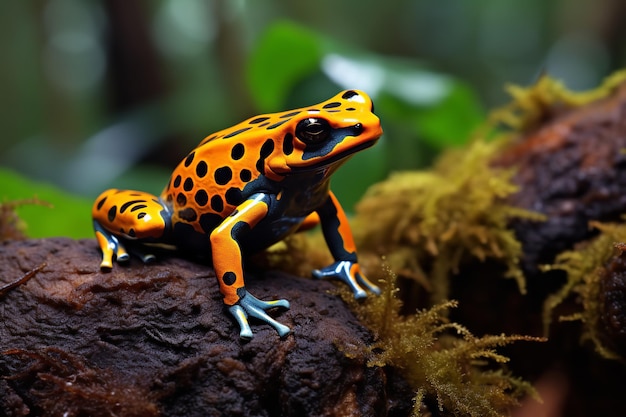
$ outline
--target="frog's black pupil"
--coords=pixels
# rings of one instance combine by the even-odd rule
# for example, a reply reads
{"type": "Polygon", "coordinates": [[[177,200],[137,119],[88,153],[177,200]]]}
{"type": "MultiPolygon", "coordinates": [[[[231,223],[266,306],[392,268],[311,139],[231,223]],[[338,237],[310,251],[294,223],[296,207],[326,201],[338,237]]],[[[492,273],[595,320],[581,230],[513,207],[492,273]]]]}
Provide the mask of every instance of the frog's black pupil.
{"type": "Polygon", "coordinates": [[[296,128],[296,135],[299,139],[308,144],[317,144],[326,140],[329,136],[331,129],[330,125],[327,120],[319,118],[306,118],[299,122],[296,128]]]}

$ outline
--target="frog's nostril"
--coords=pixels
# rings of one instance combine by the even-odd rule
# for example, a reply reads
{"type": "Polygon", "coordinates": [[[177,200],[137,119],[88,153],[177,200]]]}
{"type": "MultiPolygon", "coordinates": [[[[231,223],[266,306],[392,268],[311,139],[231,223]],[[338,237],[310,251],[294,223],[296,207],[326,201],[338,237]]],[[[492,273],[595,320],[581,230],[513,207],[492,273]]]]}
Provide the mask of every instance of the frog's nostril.
{"type": "Polygon", "coordinates": [[[362,124],[361,123],[357,123],[353,128],[356,136],[362,133],[364,129],[362,124]]]}

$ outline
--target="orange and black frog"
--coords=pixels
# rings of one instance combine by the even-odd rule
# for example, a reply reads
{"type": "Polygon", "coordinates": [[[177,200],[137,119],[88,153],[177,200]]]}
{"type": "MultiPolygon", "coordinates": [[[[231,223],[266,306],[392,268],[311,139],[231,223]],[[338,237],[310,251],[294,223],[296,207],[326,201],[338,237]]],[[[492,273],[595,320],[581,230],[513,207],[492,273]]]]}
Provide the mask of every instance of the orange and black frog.
{"type": "Polygon", "coordinates": [[[291,330],[269,316],[265,311],[275,307],[289,308],[288,300],[261,301],[245,289],[243,261],[247,255],[268,247],[293,233],[321,222],[323,234],[335,262],[326,268],[312,272],[316,278],[334,277],[346,282],[358,299],[366,296],[366,289],[379,295],[380,289],[368,280],[360,271],[354,242],[345,213],[329,186],[331,175],[352,155],[375,144],[382,132],[379,118],[374,113],[372,100],[362,91],[347,90],[320,104],[284,112],[257,116],[207,137],[180,162],[160,196],[133,190],[107,190],[96,199],[92,212],[96,237],[103,254],[101,269],[111,269],[113,260],[124,262],[130,258],[124,244],[130,243],[146,263],[155,257],[148,252],[151,245],[167,245],[189,254],[210,255],[226,306],[239,325],[241,338],[248,339],[254,337],[247,319],[253,317],[273,326],[282,338],[291,330]]]}

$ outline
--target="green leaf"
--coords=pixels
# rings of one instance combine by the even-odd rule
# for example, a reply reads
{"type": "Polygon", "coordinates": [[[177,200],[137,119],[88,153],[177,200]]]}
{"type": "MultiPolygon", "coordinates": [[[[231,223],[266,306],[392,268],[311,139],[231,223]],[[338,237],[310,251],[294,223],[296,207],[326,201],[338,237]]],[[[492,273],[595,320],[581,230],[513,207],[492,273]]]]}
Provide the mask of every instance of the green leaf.
{"type": "Polygon", "coordinates": [[[280,110],[288,95],[297,82],[317,71],[321,60],[324,41],[313,32],[295,24],[284,21],[272,25],[263,35],[254,49],[247,67],[247,79],[248,85],[256,104],[260,110],[270,112],[280,110]]]}
{"type": "Polygon", "coordinates": [[[17,207],[18,216],[27,224],[26,235],[35,238],[61,236],[76,238],[93,237],[91,214],[92,201],[72,195],[48,184],[29,180],[14,172],[0,167],[0,183],[2,187],[0,191],[0,201],[5,202],[31,199],[35,197],[40,200],[49,203],[51,207],[35,204],[25,204],[17,207]]]}

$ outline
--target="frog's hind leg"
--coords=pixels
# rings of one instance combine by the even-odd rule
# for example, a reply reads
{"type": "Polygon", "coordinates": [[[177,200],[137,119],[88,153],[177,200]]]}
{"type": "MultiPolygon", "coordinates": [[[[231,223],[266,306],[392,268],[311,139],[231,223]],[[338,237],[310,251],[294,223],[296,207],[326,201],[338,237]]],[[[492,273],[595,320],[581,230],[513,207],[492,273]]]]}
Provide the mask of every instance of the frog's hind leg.
{"type": "Polygon", "coordinates": [[[98,221],[94,220],[93,225],[97,241],[102,251],[102,260],[100,266],[101,269],[112,269],[113,256],[115,255],[115,259],[119,262],[125,262],[129,260],[129,255],[124,246],[115,235],[112,234],[102,227],[98,221]]]}
{"type": "MultiPolygon", "coordinates": [[[[119,262],[126,262],[130,257],[123,242],[135,243],[162,242],[169,229],[169,213],[165,205],[154,195],[139,191],[111,189],[104,192],[97,198],[92,210],[96,237],[103,254],[101,268],[110,269],[114,258],[119,262]]],[[[132,244],[132,252],[137,254],[144,262],[150,262],[156,258],[138,245],[132,244]]]]}

